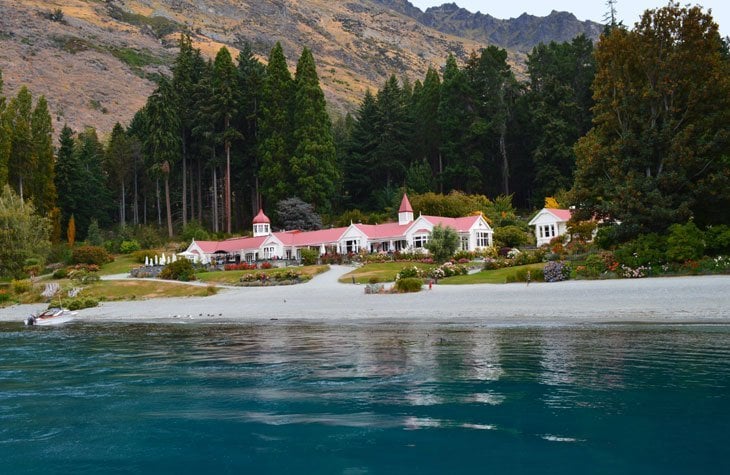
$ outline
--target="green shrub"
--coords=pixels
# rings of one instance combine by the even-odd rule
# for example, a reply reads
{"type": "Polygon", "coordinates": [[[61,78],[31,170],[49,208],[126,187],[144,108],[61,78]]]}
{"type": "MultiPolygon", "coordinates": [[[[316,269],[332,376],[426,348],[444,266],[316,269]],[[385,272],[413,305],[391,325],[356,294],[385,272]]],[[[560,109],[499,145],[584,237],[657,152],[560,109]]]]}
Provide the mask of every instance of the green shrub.
{"type": "Polygon", "coordinates": [[[524,268],[520,268],[511,273],[507,275],[505,279],[506,283],[528,282],[528,271],[530,276],[529,281],[532,282],[544,282],[544,273],[539,270],[531,270],[524,268]]]}
{"type": "Polygon", "coordinates": [[[86,241],[89,245],[94,246],[102,246],[103,240],[100,228],[96,219],[92,219],[87,231],[86,241]]]}
{"type": "Polygon", "coordinates": [[[316,264],[319,254],[317,251],[310,249],[301,249],[301,260],[303,265],[312,265],[316,264]]]}
{"type": "Polygon", "coordinates": [[[690,260],[695,260],[700,258],[704,255],[705,247],[704,235],[693,222],[689,222],[683,225],[681,224],[673,224],[669,229],[670,233],[667,242],[666,256],[668,261],[672,262],[681,263],[690,260]]]}
{"type": "Polygon", "coordinates": [[[423,281],[421,278],[410,277],[406,278],[401,278],[396,281],[395,286],[396,291],[400,293],[404,293],[417,292],[421,291],[423,285],[423,281]]]}
{"type": "Polygon", "coordinates": [[[70,310],[78,310],[86,308],[92,308],[98,306],[98,300],[94,298],[90,297],[75,297],[77,298],[65,299],[62,301],[62,305],[70,310]]]}
{"type": "Polygon", "coordinates": [[[161,279],[185,281],[195,280],[195,269],[192,263],[186,259],[180,259],[165,266],[165,267],[161,272],[159,276],[161,279]]]}
{"type": "Polygon", "coordinates": [[[23,280],[11,280],[11,286],[13,291],[16,295],[23,294],[29,292],[32,288],[32,281],[25,279],[23,280]]]}
{"type": "Polygon", "coordinates": [[[11,296],[7,289],[0,289],[0,304],[9,301],[11,296]]]}
{"type": "Polygon", "coordinates": [[[605,258],[604,254],[591,254],[586,258],[585,263],[585,275],[588,277],[597,277],[608,270],[608,265],[605,258]]]}
{"type": "Polygon", "coordinates": [[[612,249],[616,247],[619,243],[618,238],[617,228],[618,227],[614,226],[599,227],[594,241],[599,248],[606,250],[612,249]]]}
{"type": "Polygon", "coordinates": [[[63,279],[67,277],[68,275],[68,270],[65,268],[58,268],[51,276],[55,279],[63,279]]]}
{"type": "Polygon", "coordinates": [[[72,262],[78,264],[93,264],[99,266],[113,261],[113,257],[102,247],[96,246],[81,246],[74,249],[72,255],[72,262]]]}
{"type": "Polygon", "coordinates": [[[716,225],[708,227],[705,233],[706,247],[706,252],[710,255],[719,255],[730,254],[730,226],[726,225],[716,225]]]}
{"type": "Polygon", "coordinates": [[[619,264],[631,268],[657,266],[665,262],[666,257],[667,241],[664,237],[654,233],[637,236],[637,238],[618,247],[614,253],[614,257],[619,264]]]}
{"type": "Polygon", "coordinates": [[[158,253],[153,250],[140,250],[134,252],[132,256],[136,262],[141,264],[145,263],[146,256],[151,262],[158,253]]]}
{"type": "Polygon", "coordinates": [[[208,231],[197,221],[194,220],[189,222],[184,226],[182,231],[180,235],[180,239],[188,244],[193,240],[209,240],[210,237],[208,231]]]}
{"type": "Polygon", "coordinates": [[[130,240],[128,241],[123,241],[120,246],[120,252],[123,254],[129,254],[133,252],[138,251],[142,248],[137,240],[130,240]]]}
{"type": "Polygon", "coordinates": [[[530,235],[518,226],[512,225],[508,226],[498,227],[494,229],[494,235],[493,237],[496,244],[501,247],[521,247],[529,243],[530,239],[530,235]]]}

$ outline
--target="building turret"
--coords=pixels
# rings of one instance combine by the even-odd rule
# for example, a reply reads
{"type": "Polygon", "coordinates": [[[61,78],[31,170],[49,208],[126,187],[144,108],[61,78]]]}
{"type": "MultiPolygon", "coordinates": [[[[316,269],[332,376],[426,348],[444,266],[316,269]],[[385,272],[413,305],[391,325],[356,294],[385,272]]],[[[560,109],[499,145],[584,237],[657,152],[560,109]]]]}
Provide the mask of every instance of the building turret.
{"type": "Polygon", "coordinates": [[[253,221],[253,236],[255,237],[266,236],[271,234],[270,224],[270,220],[264,213],[261,208],[253,221]]]}
{"type": "Polygon", "coordinates": [[[400,206],[398,214],[399,224],[402,225],[408,224],[413,221],[413,210],[411,205],[406,194],[404,194],[400,206]]]}

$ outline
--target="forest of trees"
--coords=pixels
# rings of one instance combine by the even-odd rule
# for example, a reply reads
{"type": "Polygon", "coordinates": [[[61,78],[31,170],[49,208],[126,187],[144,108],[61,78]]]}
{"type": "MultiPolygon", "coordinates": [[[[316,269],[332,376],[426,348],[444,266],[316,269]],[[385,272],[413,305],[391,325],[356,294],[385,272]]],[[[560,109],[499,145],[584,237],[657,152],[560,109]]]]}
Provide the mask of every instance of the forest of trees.
{"type": "Polygon", "coordinates": [[[103,228],[154,225],[171,237],[192,222],[220,235],[249,231],[251,218],[261,206],[273,212],[280,201],[297,196],[332,223],[346,210],[358,209],[365,213],[393,210],[404,189],[412,193],[448,193],[454,191],[490,197],[511,196],[515,206],[527,210],[541,207],[546,196],[556,196],[561,205],[577,205],[586,216],[597,215],[627,223],[627,235],[656,230],[694,218],[705,224],[727,222],[730,205],[728,134],[730,89],[729,52],[710,16],[697,7],[670,6],[648,13],[633,31],[619,25],[609,26],[596,47],[582,35],[567,43],[539,45],[527,57],[527,80],[518,81],[508,63],[507,52],[493,46],[473,53],[463,65],[448,56],[442,70],[431,67],[421,81],[391,76],[379,90],[366,92],[355,113],[330,119],[311,51],[304,47],[292,76],[280,43],[273,48],[265,65],[245,46],[235,60],[225,47],[207,61],[183,34],[170,78],[162,78],[152,96],[126,127],[118,124],[102,142],[94,130],[61,129],[56,148],[47,101],[22,87],[14,98],[3,97],[0,71],[0,184],[8,183],[21,199],[31,199],[38,213],[49,218],[56,243],[66,234],[72,216],[80,240],[93,222],[103,228]]]}

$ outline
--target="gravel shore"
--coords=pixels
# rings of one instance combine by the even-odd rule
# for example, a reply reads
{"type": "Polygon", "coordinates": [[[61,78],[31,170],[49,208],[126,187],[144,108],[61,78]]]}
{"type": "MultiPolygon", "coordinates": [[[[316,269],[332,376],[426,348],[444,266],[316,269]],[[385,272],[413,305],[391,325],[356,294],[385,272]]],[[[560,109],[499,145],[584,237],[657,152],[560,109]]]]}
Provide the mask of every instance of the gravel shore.
{"type": "MultiPolygon", "coordinates": [[[[308,283],[292,286],[253,288],[224,288],[216,295],[208,297],[175,298],[103,303],[98,307],[79,311],[77,320],[92,322],[251,323],[264,320],[365,321],[399,321],[517,326],[528,325],[544,326],[613,323],[730,324],[730,276],[709,276],[546,283],[491,285],[434,285],[433,289],[414,294],[365,295],[363,285],[341,284],[336,280],[352,269],[344,266],[333,266],[331,270],[316,277],[308,283]]],[[[45,304],[16,306],[0,309],[0,321],[20,321],[31,312],[44,308],[45,304]]]]}

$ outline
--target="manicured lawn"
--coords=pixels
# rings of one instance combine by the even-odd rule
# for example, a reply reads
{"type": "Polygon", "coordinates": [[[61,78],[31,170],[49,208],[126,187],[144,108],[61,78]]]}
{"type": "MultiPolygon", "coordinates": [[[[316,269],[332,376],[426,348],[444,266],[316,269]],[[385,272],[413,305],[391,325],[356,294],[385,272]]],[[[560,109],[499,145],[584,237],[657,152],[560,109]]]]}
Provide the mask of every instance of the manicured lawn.
{"type": "Polygon", "coordinates": [[[109,275],[129,273],[132,268],[140,266],[141,264],[135,261],[131,254],[116,255],[114,261],[103,265],[99,271],[99,275],[109,275]]]}
{"type": "Polygon", "coordinates": [[[338,280],[343,283],[352,283],[352,278],[355,277],[355,282],[361,284],[369,283],[371,278],[377,278],[379,282],[394,282],[397,274],[405,267],[416,266],[423,269],[429,270],[437,266],[432,264],[401,262],[388,262],[386,263],[375,263],[367,264],[348,273],[338,280]]]}
{"type": "Polygon", "coordinates": [[[205,287],[159,281],[151,279],[149,280],[137,280],[123,281],[119,280],[109,281],[100,281],[84,287],[78,296],[86,296],[108,301],[123,300],[148,299],[166,297],[198,297],[211,295],[211,291],[205,287]]]}
{"type": "MultiPolygon", "coordinates": [[[[261,269],[251,270],[243,270],[221,271],[208,272],[195,274],[199,281],[229,285],[234,285],[240,282],[241,276],[247,274],[269,274],[279,272],[283,269],[272,269],[263,270],[261,269]]],[[[292,268],[306,275],[313,276],[329,270],[329,266],[325,265],[305,266],[292,268]]]]}
{"type": "Polygon", "coordinates": [[[499,269],[483,271],[474,274],[455,276],[439,280],[439,284],[455,285],[464,284],[505,284],[508,276],[517,273],[520,269],[529,270],[533,275],[538,272],[542,272],[545,263],[539,263],[522,266],[511,267],[499,269]]]}

